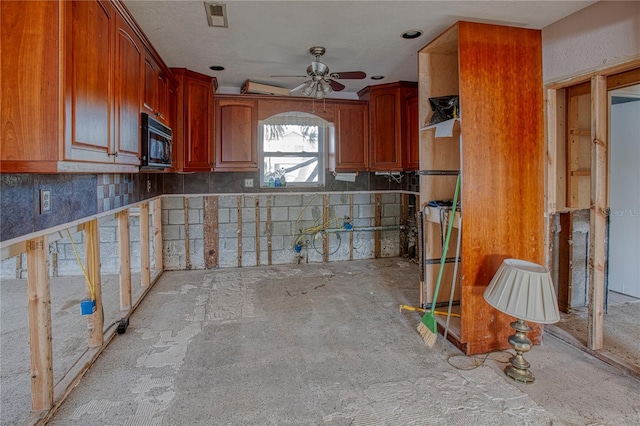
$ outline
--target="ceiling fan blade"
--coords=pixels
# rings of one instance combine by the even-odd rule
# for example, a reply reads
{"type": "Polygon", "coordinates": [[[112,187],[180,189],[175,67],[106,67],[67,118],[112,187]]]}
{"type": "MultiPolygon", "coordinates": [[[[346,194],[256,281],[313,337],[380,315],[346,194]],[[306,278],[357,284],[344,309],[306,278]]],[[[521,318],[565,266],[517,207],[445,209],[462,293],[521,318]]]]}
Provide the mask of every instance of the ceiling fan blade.
{"type": "Polygon", "coordinates": [[[366,78],[366,73],[365,73],[361,71],[352,71],[350,72],[345,72],[331,73],[331,77],[333,78],[340,79],[362,79],[366,78]]]}
{"type": "Polygon", "coordinates": [[[288,92],[294,92],[299,90],[303,88],[307,85],[308,81],[306,81],[301,84],[295,87],[288,92]]]}
{"type": "Polygon", "coordinates": [[[346,86],[336,81],[332,80],[327,80],[333,91],[342,91],[346,86]]]}

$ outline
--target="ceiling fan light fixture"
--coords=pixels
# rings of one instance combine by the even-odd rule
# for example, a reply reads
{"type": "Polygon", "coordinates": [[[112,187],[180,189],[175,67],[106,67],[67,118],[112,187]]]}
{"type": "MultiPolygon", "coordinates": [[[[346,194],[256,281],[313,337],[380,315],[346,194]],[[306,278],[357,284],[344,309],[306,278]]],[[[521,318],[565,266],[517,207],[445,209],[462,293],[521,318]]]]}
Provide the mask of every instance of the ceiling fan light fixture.
{"type": "Polygon", "coordinates": [[[304,88],[302,89],[302,93],[306,96],[311,96],[313,92],[313,89],[315,85],[315,83],[313,80],[309,80],[306,84],[304,88]]]}
{"type": "Polygon", "coordinates": [[[385,78],[385,76],[381,75],[376,75],[369,77],[373,80],[381,80],[385,78]]]}
{"type": "Polygon", "coordinates": [[[319,82],[321,90],[324,94],[329,94],[332,90],[332,89],[330,85],[326,80],[323,79],[319,82]]]}

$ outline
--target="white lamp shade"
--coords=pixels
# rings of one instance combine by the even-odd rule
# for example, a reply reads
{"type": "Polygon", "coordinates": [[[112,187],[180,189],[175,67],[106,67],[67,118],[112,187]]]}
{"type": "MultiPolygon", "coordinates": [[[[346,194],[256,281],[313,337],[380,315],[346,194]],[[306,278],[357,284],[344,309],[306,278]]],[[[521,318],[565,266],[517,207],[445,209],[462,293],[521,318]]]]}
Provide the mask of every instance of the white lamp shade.
{"type": "Polygon", "coordinates": [[[560,319],[556,295],[549,271],[546,267],[527,261],[516,259],[505,259],[491,281],[484,293],[484,299],[494,308],[506,314],[516,318],[537,323],[555,323],[560,319]]]}

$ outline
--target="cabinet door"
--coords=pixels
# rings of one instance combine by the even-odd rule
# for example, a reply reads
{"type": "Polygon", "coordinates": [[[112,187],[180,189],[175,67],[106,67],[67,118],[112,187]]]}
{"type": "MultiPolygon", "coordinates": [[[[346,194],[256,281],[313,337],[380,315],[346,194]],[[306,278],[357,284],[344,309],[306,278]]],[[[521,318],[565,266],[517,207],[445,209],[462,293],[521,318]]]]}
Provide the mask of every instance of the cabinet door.
{"type": "Polygon", "coordinates": [[[406,171],[414,171],[419,169],[419,139],[418,98],[417,90],[411,90],[409,94],[405,96],[404,105],[404,110],[402,127],[403,133],[402,133],[404,145],[403,154],[403,169],[406,171]]]}
{"type": "Polygon", "coordinates": [[[401,148],[400,131],[401,115],[400,92],[395,88],[372,91],[370,99],[371,133],[371,154],[370,166],[372,171],[398,171],[402,169],[401,156],[401,148]]]}
{"type": "Polygon", "coordinates": [[[368,108],[364,105],[336,105],[335,110],[335,150],[329,154],[335,156],[335,166],[332,168],[336,171],[366,171],[368,166],[368,143],[369,139],[368,134],[368,108]]]}
{"type": "Polygon", "coordinates": [[[104,162],[113,162],[112,142],[113,130],[111,126],[113,113],[112,91],[112,59],[114,55],[114,10],[109,2],[93,1],[75,1],[66,3],[67,29],[66,74],[66,100],[65,159],[104,162]]]}
{"type": "Polygon", "coordinates": [[[213,94],[212,84],[184,77],[183,88],[183,115],[184,131],[183,135],[184,155],[184,171],[210,171],[212,167],[212,126],[213,116],[212,112],[213,94]]]}
{"type": "Polygon", "coordinates": [[[158,69],[158,73],[156,76],[156,115],[158,119],[166,124],[170,123],[169,122],[168,103],[168,84],[166,76],[158,69]]]}
{"type": "Polygon", "coordinates": [[[140,117],[139,108],[141,96],[141,63],[143,55],[140,41],[126,22],[118,14],[117,19],[115,72],[116,135],[115,139],[117,156],[116,162],[124,164],[139,164],[140,136],[140,117]]]}
{"type": "Polygon", "coordinates": [[[151,115],[155,116],[156,93],[157,77],[157,66],[155,62],[147,52],[144,58],[144,86],[143,107],[143,111],[151,115]]]}
{"type": "Polygon", "coordinates": [[[215,157],[215,171],[258,171],[257,152],[257,109],[255,101],[232,100],[221,99],[215,101],[216,120],[215,157]]]}

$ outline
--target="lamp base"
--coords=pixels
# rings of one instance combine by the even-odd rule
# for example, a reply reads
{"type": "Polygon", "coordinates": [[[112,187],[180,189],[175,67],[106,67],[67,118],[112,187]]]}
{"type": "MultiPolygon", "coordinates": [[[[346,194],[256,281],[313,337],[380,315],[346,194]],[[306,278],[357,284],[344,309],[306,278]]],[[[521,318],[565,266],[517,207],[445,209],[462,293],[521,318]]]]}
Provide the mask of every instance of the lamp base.
{"type": "Polygon", "coordinates": [[[518,382],[525,383],[529,384],[535,382],[535,378],[533,374],[530,370],[525,370],[519,369],[511,365],[507,365],[504,370],[506,375],[514,380],[518,382]]]}
{"type": "Polygon", "coordinates": [[[531,342],[525,334],[532,330],[523,320],[518,319],[510,324],[516,332],[516,333],[508,338],[509,342],[517,354],[509,359],[510,364],[505,367],[505,374],[516,381],[523,383],[533,383],[535,380],[534,374],[529,371],[530,363],[525,360],[524,353],[528,352],[531,348],[531,342]]]}

